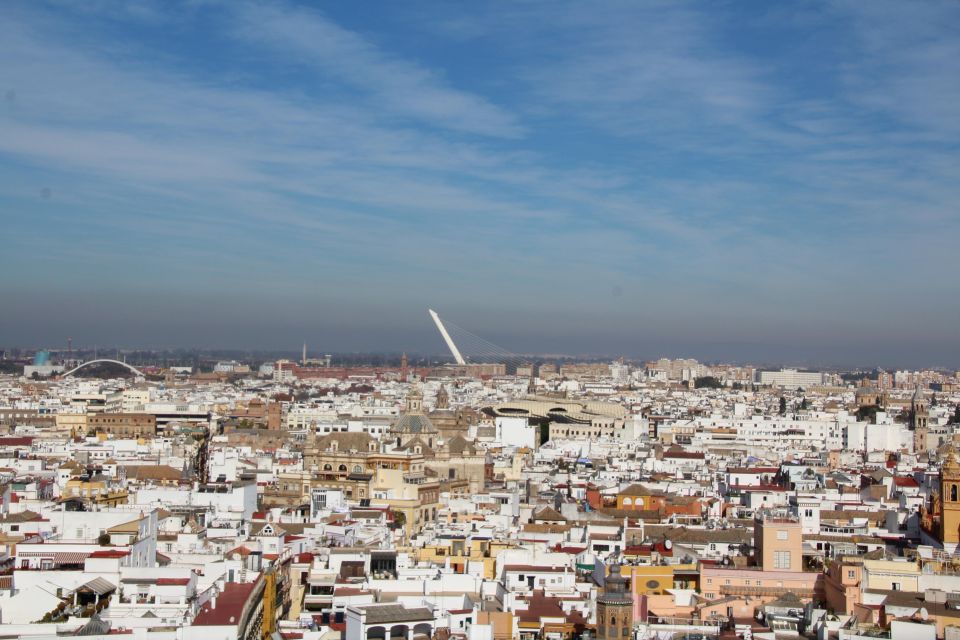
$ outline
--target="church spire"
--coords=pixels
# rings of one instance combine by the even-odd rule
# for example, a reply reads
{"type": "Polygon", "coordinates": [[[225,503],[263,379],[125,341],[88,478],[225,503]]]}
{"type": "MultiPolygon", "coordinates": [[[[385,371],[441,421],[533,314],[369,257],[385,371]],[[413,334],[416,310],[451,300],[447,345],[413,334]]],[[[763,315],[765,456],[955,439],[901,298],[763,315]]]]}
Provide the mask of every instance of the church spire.
{"type": "Polygon", "coordinates": [[[449,408],[449,398],[448,394],[444,385],[441,385],[437,393],[435,406],[436,410],[445,410],[449,408]]]}

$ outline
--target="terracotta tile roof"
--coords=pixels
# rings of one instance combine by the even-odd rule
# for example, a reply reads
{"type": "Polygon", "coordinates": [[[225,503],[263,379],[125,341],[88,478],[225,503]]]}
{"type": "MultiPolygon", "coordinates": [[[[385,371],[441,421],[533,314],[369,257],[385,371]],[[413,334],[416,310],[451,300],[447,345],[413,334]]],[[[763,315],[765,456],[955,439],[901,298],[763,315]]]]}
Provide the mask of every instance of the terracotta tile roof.
{"type": "Polygon", "coordinates": [[[254,592],[256,583],[226,583],[223,592],[217,597],[216,608],[212,607],[212,601],[208,601],[201,609],[193,621],[193,626],[222,626],[240,624],[240,619],[244,606],[254,592]]]}
{"type": "Polygon", "coordinates": [[[513,572],[522,571],[532,573],[563,573],[569,568],[565,567],[554,567],[531,565],[505,565],[504,570],[506,571],[513,572]]]}
{"type": "Polygon", "coordinates": [[[96,551],[89,555],[89,558],[120,558],[128,556],[131,552],[117,549],[108,549],[96,551]]]}

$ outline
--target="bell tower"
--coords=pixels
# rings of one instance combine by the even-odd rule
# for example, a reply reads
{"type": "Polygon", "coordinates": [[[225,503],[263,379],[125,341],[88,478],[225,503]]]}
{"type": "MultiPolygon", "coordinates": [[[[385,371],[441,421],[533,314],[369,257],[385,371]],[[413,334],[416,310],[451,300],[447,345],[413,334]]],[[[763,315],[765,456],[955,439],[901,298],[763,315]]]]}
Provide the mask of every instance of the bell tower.
{"type": "Polygon", "coordinates": [[[415,413],[422,413],[423,395],[419,388],[414,388],[409,393],[406,399],[406,411],[408,414],[415,413]]]}
{"type": "Polygon", "coordinates": [[[941,468],[940,486],[941,524],[941,541],[946,552],[953,554],[960,542],[960,463],[957,459],[956,452],[951,448],[941,468]]]}
{"type": "Polygon", "coordinates": [[[597,599],[597,640],[620,640],[632,637],[633,625],[633,599],[629,587],[628,580],[621,575],[621,567],[617,565],[611,565],[609,574],[605,580],[603,592],[597,599]]]}
{"type": "Polygon", "coordinates": [[[449,397],[445,387],[442,384],[436,395],[435,410],[445,410],[449,408],[449,397]]]}
{"type": "Polygon", "coordinates": [[[918,454],[927,451],[927,445],[928,423],[929,415],[926,400],[918,386],[913,395],[911,402],[911,425],[913,430],[914,452],[918,454]]]}

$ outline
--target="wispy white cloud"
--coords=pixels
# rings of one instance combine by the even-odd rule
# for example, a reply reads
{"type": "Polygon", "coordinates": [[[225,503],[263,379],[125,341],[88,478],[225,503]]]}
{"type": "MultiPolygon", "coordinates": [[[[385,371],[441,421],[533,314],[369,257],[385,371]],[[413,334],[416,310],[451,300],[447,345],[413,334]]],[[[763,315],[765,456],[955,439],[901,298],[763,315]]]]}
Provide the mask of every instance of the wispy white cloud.
{"type": "Polygon", "coordinates": [[[236,35],[245,41],[272,50],[288,64],[292,61],[308,70],[314,69],[325,76],[331,76],[370,95],[384,111],[395,117],[409,117],[433,127],[442,127],[458,131],[494,136],[515,137],[522,134],[523,129],[515,117],[485,98],[454,87],[436,72],[415,62],[391,55],[369,40],[332,22],[318,11],[286,5],[238,2],[226,14],[234,12],[238,24],[236,35]]]}

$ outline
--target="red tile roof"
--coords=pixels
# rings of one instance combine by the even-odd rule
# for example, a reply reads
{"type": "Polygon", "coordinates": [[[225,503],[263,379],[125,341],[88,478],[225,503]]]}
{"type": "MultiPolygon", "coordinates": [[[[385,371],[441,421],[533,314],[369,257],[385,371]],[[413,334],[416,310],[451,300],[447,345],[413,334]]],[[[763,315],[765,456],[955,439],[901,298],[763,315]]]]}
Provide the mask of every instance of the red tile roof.
{"type": "Polygon", "coordinates": [[[507,565],[503,568],[507,571],[522,571],[530,573],[562,573],[566,571],[567,567],[554,567],[531,565],[507,565]]]}
{"type": "Polygon", "coordinates": [[[131,552],[118,549],[106,549],[96,551],[90,554],[88,558],[120,558],[128,556],[131,552]]]}
{"type": "Polygon", "coordinates": [[[208,601],[201,609],[193,622],[193,626],[222,626],[240,624],[240,619],[244,606],[253,593],[256,583],[226,583],[223,591],[217,598],[215,609],[212,605],[212,601],[208,601]]]}
{"type": "Polygon", "coordinates": [[[677,459],[705,459],[705,454],[701,452],[700,452],[669,450],[663,454],[664,458],[677,459]]]}

